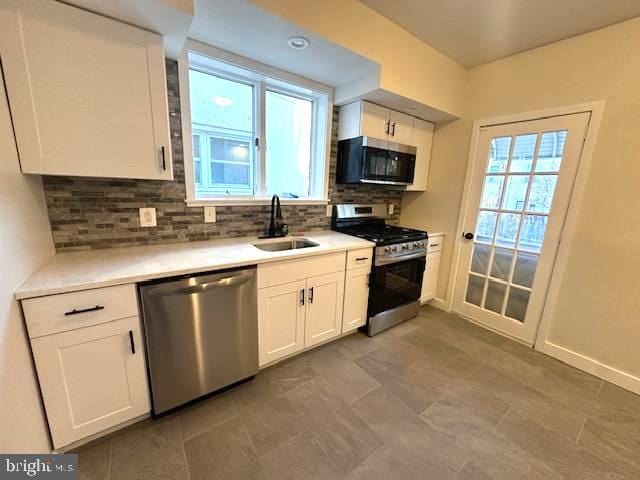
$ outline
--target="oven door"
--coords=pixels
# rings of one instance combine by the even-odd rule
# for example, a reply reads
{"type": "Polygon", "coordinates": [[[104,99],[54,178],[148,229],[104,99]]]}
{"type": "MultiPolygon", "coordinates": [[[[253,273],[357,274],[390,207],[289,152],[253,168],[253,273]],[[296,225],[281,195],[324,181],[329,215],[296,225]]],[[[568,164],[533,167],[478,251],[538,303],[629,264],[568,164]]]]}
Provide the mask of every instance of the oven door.
{"type": "Polygon", "coordinates": [[[422,281],[427,258],[423,255],[418,257],[404,260],[400,259],[391,263],[380,265],[375,265],[370,278],[369,317],[373,317],[381,313],[419,300],[421,295],[422,281]]]}

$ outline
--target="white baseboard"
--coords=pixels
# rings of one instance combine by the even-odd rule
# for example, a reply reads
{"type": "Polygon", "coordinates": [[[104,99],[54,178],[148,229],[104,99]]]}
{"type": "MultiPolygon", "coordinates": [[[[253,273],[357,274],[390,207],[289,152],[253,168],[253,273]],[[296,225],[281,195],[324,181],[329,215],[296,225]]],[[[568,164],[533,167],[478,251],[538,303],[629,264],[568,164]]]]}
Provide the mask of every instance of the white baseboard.
{"type": "Polygon", "coordinates": [[[547,341],[543,345],[543,353],[547,354],[574,367],[584,371],[634,393],[640,395],[640,378],[601,363],[593,359],[547,341]]]}

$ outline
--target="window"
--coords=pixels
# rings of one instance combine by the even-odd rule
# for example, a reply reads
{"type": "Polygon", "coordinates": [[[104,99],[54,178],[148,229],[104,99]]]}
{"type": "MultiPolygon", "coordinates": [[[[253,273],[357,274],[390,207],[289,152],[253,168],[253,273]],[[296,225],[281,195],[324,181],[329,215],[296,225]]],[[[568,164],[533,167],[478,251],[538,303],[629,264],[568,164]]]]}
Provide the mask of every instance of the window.
{"type": "Polygon", "coordinates": [[[328,150],[330,127],[330,88],[252,62],[212,48],[212,53],[220,53],[225,62],[191,51],[181,61],[181,80],[187,82],[188,102],[182,106],[188,105],[190,116],[184,115],[183,130],[192,134],[191,157],[185,147],[185,160],[188,202],[196,204],[210,202],[222,204],[264,203],[275,193],[288,202],[327,202],[328,150]],[[271,74],[280,74],[278,79],[259,72],[261,66],[271,74]],[[233,56],[234,64],[227,62],[233,56]]]}

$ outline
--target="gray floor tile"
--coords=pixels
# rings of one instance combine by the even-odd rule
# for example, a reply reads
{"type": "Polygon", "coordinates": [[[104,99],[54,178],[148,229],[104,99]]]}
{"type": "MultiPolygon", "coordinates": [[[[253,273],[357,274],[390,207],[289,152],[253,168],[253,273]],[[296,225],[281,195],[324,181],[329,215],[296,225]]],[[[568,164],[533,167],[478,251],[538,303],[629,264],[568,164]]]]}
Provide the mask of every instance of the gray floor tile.
{"type": "Polygon", "coordinates": [[[468,462],[462,470],[455,476],[455,480],[493,480],[494,478],[480,468],[479,466],[472,462],[468,462]]]}
{"type": "Polygon", "coordinates": [[[241,386],[231,391],[232,397],[244,425],[259,455],[263,454],[277,447],[295,435],[301,433],[304,429],[304,422],[289,400],[285,396],[280,386],[271,382],[268,377],[262,378],[259,374],[253,382],[241,386]]]}
{"type": "Polygon", "coordinates": [[[534,366],[498,348],[488,346],[474,353],[475,357],[483,363],[510,377],[515,380],[527,385],[531,384],[538,376],[542,372],[542,367],[534,366]]]}
{"type": "Polygon", "coordinates": [[[324,380],[316,379],[288,392],[287,396],[304,419],[305,423],[319,441],[323,448],[341,472],[348,473],[356,467],[382,445],[382,441],[374,432],[330,387],[324,380]]]}
{"type": "Polygon", "coordinates": [[[499,424],[498,431],[525,450],[548,465],[567,479],[584,480],[614,479],[619,480],[629,478],[618,469],[590,452],[568,441],[566,437],[527,418],[512,410],[506,416],[499,424]]]}
{"type": "Polygon", "coordinates": [[[420,478],[399,455],[396,454],[390,447],[385,445],[372,454],[371,456],[345,477],[348,480],[387,480],[391,479],[416,480],[420,478]]]}
{"type": "Polygon", "coordinates": [[[335,342],[335,346],[352,359],[355,359],[377,348],[376,342],[372,342],[370,337],[363,333],[358,331],[335,342]]]}
{"type": "Polygon", "coordinates": [[[605,408],[611,408],[624,410],[640,417],[640,395],[638,395],[607,382],[604,382],[598,394],[601,405],[605,408]]]}
{"type": "Polygon", "coordinates": [[[429,364],[438,369],[446,370],[448,375],[451,371],[463,376],[468,374],[478,367],[479,363],[477,359],[461,350],[448,343],[439,340],[419,331],[420,332],[413,332],[403,337],[403,340],[415,346],[423,352],[423,358],[414,365],[422,365],[429,364]]]}
{"type": "Polygon", "coordinates": [[[310,366],[308,359],[308,355],[304,354],[281,362],[259,373],[261,377],[268,377],[271,382],[281,387],[283,391],[289,390],[301,384],[318,377],[318,373],[310,366]]]}
{"type": "Polygon", "coordinates": [[[112,439],[111,472],[110,480],[129,480],[133,479],[142,480],[176,480],[188,478],[186,463],[177,420],[172,417],[162,419],[145,421],[116,434],[112,439]]]}
{"type": "Polygon", "coordinates": [[[185,442],[185,451],[189,469],[190,480],[245,480],[265,478],[259,461],[250,439],[240,419],[236,417],[213,428],[185,442]]]}
{"type": "Polygon", "coordinates": [[[78,476],[79,480],[106,480],[109,478],[111,453],[111,438],[96,440],[70,453],[78,454],[78,476]]]}
{"type": "Polygon", "coordinates": [[[324,452],[319,442],[311,432],[305,432],[292,438],[276,449],[261,457],[260,460],[267,478],[277,480],[297,480],[301,479],[312,480],[337,479],[341,477],[332,461],[324,452]]]}
{"type": "Polygon", "coordinates": [[[179,412],[176,416],[179,421],[183,442],[213,427],[238,415],[236,407],[229,393],[225,393],[204,400],[179,412]]]}

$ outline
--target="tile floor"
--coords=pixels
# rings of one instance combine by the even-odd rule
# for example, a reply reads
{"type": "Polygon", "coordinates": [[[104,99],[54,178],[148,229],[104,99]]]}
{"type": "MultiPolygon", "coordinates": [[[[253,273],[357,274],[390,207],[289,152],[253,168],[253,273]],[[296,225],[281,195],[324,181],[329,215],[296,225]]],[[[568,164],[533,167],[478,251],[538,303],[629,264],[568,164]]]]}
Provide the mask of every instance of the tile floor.
{"type": "Polygon", "coordinates": [[[80,478],[101,480],[170,479],[409,479],[640,479],[640,397],[625,391],[451,315],[426,306],[418,317],[372,338],[355,334],[260,372],[254,381],[157,421],[148,420],[79,449],[80,478]]]}

